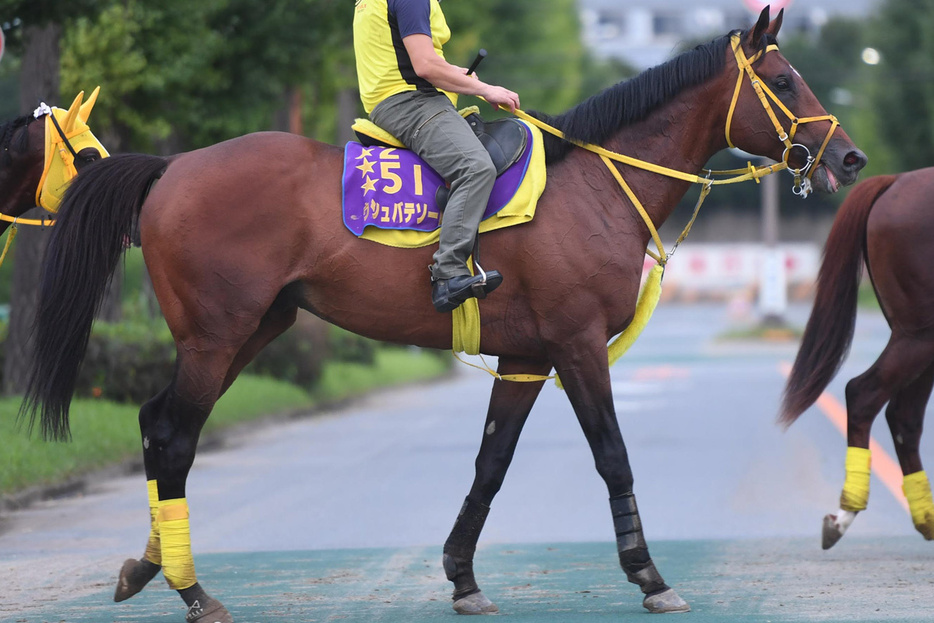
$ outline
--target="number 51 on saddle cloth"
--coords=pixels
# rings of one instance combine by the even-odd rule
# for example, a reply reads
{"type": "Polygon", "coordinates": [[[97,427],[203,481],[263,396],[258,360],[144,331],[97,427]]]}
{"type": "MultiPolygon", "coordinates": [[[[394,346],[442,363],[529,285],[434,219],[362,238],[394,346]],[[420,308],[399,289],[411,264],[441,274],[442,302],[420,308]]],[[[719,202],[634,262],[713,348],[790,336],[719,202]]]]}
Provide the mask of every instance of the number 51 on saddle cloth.
{"type": "MultiPolygon", "coordinates": [[[[413,248],[431,245],[439,240],[442,211],[438,206],[437,196],[440,188],[444,196],[445,181],[414,153],[404,148],[398,140],[367,120],[358,119],[353,127],[356,132],[388,146],[366,146],[358,142],[350,142],[345,146],[343,180],[343,219],[346,227],[358,237],[395,247],[413,248]]],[[[522,121],[516,121],[524,126],[527,136],[524,148],[514,163],[498,175],[479,229],[480,233],[527,222],[533,218],[537,202],[545,187],[546,177],[544,151],[540,130],[522,121]]],[[[473,112],[466,108],[462,113],[466,116],[473,112]]]]}

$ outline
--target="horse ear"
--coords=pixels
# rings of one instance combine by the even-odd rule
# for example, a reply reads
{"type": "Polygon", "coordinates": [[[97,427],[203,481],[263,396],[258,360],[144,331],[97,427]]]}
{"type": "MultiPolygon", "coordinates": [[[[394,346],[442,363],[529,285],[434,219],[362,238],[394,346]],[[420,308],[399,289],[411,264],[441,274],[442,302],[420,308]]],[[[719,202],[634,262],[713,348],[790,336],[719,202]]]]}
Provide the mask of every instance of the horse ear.
{"type": "Polygon", "coordinates": [[[776,38],[782,24],[784,8],[782,8],[779,12],[777,16],[769,25],[766,32],[776,38]]]}
{"type": "Polygon", "coordinates": [[[90,114],[98,97],[100,90],[100,86],[97,86],[90,96],[80,107],[78,116],[86,125],[90,114]]]}
{"type": "Polygon", "coordinates": [[[73,130],[76,119],[77,120],[80,107],[83,99],[84,91],[81,91],[76,97],[66,114],[60,123],[63,132],[67,134],[73,130]]]}
{"type": "Polygon", "coordinates": [[[761,11],[756,24],[752,31],[750,39],[748,42],[752,48],[757,48],[762,36],[768,29],[769,25],[769,16],[770,6],[766,5],[761,11]]]}

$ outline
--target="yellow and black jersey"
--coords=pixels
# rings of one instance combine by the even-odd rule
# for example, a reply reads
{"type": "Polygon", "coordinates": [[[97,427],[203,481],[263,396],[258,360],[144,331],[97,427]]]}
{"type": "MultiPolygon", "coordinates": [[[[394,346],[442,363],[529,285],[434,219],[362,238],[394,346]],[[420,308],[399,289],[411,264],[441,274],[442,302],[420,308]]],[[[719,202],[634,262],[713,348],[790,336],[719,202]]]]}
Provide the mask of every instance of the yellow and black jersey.
{"type": "MultiPolygon", "coordinates": [[[[357,74],[362,102],[367,113],[386,98],[401,92],[415,90],[434,92],[440,91],[417,75],[403,43],[403,38],[413,34],[424,34],[431,37],[436,53],[444,59],[442,48],[451,35],[438,0],[356,0],[353,27],[357,74]]],[[[456,94],[444,92],[452,101],[456,105],[456,94]]]]}

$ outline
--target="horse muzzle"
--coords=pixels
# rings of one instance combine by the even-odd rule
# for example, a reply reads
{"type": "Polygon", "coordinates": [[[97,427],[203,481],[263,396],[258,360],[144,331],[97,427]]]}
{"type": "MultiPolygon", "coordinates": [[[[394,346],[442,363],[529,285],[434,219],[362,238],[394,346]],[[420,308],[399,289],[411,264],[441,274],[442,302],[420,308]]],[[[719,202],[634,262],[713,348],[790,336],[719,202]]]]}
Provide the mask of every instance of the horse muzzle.
{"type": "Polygon", "coordinates": [[[841,149],[831,144],[825,152],[822,158],[813,171],[811,178],[812,184],[816,190],[826,193],[834,193],[843,187],[853,184],[856,180],[860,171],[864,168],[868,161],[867,156],[860,150],[851,145],[845,146],[849,149],[841,149]]]}

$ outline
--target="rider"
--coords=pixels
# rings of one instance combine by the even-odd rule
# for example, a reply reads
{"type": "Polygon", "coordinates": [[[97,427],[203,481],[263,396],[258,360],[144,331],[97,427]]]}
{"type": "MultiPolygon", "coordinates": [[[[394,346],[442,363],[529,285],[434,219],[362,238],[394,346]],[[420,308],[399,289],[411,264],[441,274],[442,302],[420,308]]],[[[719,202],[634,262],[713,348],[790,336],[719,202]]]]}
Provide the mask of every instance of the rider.
{"type": "MultiPolygon", "coordinates": [[[[466,121],[455,109],[457,94],[480,96],[494,106],[514,111],[519,105],[519,95],[505,88],[488,84],[467,75],[467,70],[445,62],[442,46],[451,36],[438,0],[356,0],[353,26],[357,73],[362,103],[372,121],[392,134],[413,151],[450,184],[450,194],[442,221],[439,247],[433,256],[434,264],[430,266],[433,304],[439,312],[449,312],[474,295],[471,287],[483,281],[483,275],[471,276],[467,263],[496,175],[490,156],[466,121]]],[[[498,271],[487,271],[484,292],[489,293],[503,281],[498,271]]]]}

